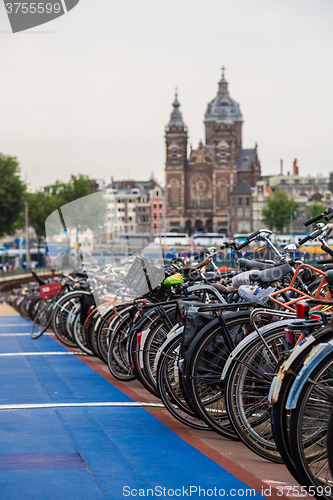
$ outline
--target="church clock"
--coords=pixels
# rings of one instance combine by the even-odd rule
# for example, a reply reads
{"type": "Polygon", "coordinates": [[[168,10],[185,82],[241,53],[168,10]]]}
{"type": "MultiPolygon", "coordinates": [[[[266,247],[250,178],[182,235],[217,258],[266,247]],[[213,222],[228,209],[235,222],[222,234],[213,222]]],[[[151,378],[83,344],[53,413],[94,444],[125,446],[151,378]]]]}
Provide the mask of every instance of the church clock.
{"type": "Polygon", "coordinates": [[[209,181],[207,177],[200,175],[202,176],[197,176],[193,181],[193,190],[195,194],[196,195],[207,196],[209,192],[209,181]]]}

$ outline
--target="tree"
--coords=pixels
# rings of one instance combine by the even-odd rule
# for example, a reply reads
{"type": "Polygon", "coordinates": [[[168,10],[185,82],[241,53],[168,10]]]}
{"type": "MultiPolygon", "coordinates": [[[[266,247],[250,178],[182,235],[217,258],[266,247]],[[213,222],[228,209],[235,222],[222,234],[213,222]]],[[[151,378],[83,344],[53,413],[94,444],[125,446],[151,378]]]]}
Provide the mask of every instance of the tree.
{"type": "MultiPolygon", "coordinates": [[[[78,264],[80,262],[82,255],[79,242],[79,234],[88,229],[91,231],[91,248],[94,237],[104,233],[104,224],[107,207],[106,200],[102,192],[93,193],[91,180],[87,176],[80,175],[77,177],[72,175],[69,183],[65,183],[58,181],[47,189],[49,194],[55,201],[54,212],[46,219],[46,229],[47,237],[50,242],[59,241],[59,237],[64,236],[64,232],[67,233],[67,248],[66,252],[70,255],[74,237],[76,241],[74,244],[77,250],[78,260],[78,264]]],[[[64,254],[64,245],[60,250],[60,255],[64,254]]],[[[57,255],[52,258],[57,259],[57,255]]],[[[59,258],[59,263],[63,260],[59,258]]]]}
{"type": "Polygon", "coordinates": [[[56,181],[56,183],[48,187],[48,193],[54,198],[56,206],[55,208],[60,208],[61,206],[88,195],[92,193],[92,187],[91,180],[86,176],[79,174],[78,176],[72,175],[70,181],[67,183],[56,181]]]}
{"type": "Polygon", "coordinates": [[[291,218],[295,218],[298,214],[299,210],[297,203],[283,191],[276,189],[274,193],[266,202],[264,207],[262,211],[263,221],[268,227],[270,229],[276,228],[281,234],[286,227],[287,227],[289,223],[291,218]]]}
{"type": "Polygon", "coordinates": [[[45,237],[45,221],[48,216],[55,210],[57,203],[57,199],[48,193],[43,191],[38,191],[40,192],[28,193],[26,195],[28,205],[29,223],[33,228],[35,232],[37,237],[38,249],[38,254],[40,249],[42,239],[45,237]]]}
{"type": "Polygon", "coordinates": [[[0,152],[0,174],[1,178],[0,189],[0,237],[14,233],[17,228],[22,227],[23,221],[24,202],[25,198],[26,186],[20,177],[20,170],[18,160],[14,157],[5,155],[0,152]]]}
{"type": "MultiPolygon", "coordinates": [[[[41,241],[45,236],[45,222],[49,215],[60,208],[76,200],[78,200],[92,193],[91,186],[91,180],[86,176],[79,174],[78,176],[72,175],[68,183],[57,181],[52,185],[48,186],[44,191],[39,191],[32,193],[27,193],[27,198],[29,213],[29,222],[34,229],[38,240],[38,247],[40,249],[41,241]]],[[[83,220],[88,220],[87,214],[83,210],[83,204],[79,203],[81,210],[77,210],[78,216],[83,220]]]]}

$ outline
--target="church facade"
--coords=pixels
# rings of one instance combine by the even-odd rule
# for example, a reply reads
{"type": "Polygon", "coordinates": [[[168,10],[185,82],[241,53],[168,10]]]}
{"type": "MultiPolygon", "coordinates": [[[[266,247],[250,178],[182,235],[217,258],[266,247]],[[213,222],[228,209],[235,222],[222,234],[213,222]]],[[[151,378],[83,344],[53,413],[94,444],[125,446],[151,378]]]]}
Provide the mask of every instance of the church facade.
{"type": "Polygon", "coordinates": [[[224,233],[230,235],[236,225],[231,207],[233,197],[237,195],[237,188],[241,183],[244,188],[244,183],[251,189],[261,177],[261,169],[256,146],[252,149],[242,149],[242,130],[243,120],[239,104],[229,96],[228,83],[225,79],[223,70],[222,77],[218,84],[218,91],[216,97],[208,104],[205,115],[205,145],[201,141],[197,148],[188,152],[188,130],[183,120],[177,93],[174,102],[170,120],[165,129],[166,153],[165,173],[166,177],[165,201],[166,205],[165,214],[167,231],[192,233],[196,231],[224,233]]]}

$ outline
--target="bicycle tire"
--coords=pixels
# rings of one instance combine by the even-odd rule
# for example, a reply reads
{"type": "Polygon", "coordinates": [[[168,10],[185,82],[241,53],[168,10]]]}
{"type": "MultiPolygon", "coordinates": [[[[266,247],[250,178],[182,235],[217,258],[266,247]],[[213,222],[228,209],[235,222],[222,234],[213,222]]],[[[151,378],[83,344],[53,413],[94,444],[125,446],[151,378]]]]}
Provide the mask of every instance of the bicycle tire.
{"type": "Polygon", "coordinates": [[[131,381],[136,379],[136,376],[133,371],[129,360],[128,351],[128,340],[129,342],[128,332],[132,322],[129,319],[127,326],[124,321],[118,324],[112,333],[110,340],[110,344],[108,354],[108,367],[110,372],[114,378],[120,381],[131,381]]]}
{"type": "Polygon", "coordinates": [[[42,336],[50,326],[52,318],[52,304],[40,302],[38,310],[32,325],[30,333],[30,337],[35,340],[42,336]]]}
{"type": "Polygon", "coordinates": [[[193,408],[191,410],[184,397],[184,392],[182,386],[182,375],[178,365],[179,350],[181,341],[181,337],[174,339],[167,345],[163,349],[158,363],[156,375],[156,380],[159,394],[162,401],[169,413],[179,421],[189,427],[200,430],[212,430],[206,423],[198,418],[193,408]]]}
{"type": "MultiPolygon", "coordinates": [[[[230,352],[224,343],[221,333],[221,328],[218,319],[214,319],[200,331],[192,342],[187,354],[185,368],[184,387],[188,403],[196,409],[197,415],[209,425],[214,430],[221,435],[230,439],[239,439],[231,424],[226,412],[224,398],[224,389],[225,383],[221,380],[222,370],[230,352]],[[209,363],[212,358],[212,353],[218,357],[214,367],[209,363]]],[[[227,324],[229,328],[243,328],[244,324],[249,321],[249,311],[244,312],[228,313],[224,315],[227,324]]]]}
{"type": "MultiPolygon", "coordinates": [[[[331,353],[314,366],[314,367],[309,375],[308,380],[301,390],[296,407],[290,411],[290,423],[289,438],[291,455],[298,473],[301,483],[307,487],[314,487],[317,494],[319,486],[328,485],[330,491],[328,495],[324,494],[319,497],[328,500],[333,499],[332,478],[327,458],[326,441],[328,422],[333,406],[333,401],[332,396],[326,397],[324,393],[320,390],[322,386],[328,386],[331,390],[331,383],[333,371],[333,353],[331,353]],[[321,424],[322,429],[311,430],[311,426],[317,422],[321,424]],[[303,434],[305,434],[305,440],[303,434]]],[[[316,498],[319,498],[316,493],[316,498]]]]}
{"type": "Polygon", "coordinates": [[[328,429],[326,442],[327,444],[327,457],[332,477],[333,475],[333,409],[332,409],[328,423],[328,429]]]}
{"type": "MultiPolygon", "coordinates": [[[[228,373],[226,388],[226,406],[229,417],[238,435],[247,447],[263,458],[278,463],[284,463],[275,443],[270,419],[270,409],[267,403],[269,391],[274,375],[279,364],[267,354],[267,349],[261,338],[257,338],[242,351],[237,353],[237,359],[228,373]]],[[[285,350],[285,342],[284,327],[277,325],[264,334],[266,344],[280,352],[285,350]]]]}
{"type": "Polygon", "coordinates": [[[298,482],[301,481],[298,475],[297,470],[291,457],[289,440],[288,436],[289,430],[289,420],[290,412],[285,408],[289,392],[295,380],[297,375],[302,367],[304,361],[313,347],[319,343],[326,342],[332,338],[332,333],[330,327],[325,326],[324,328],[315,331],[311,334],[317,339],[308,346],[310,347],[301,351],[300,353],[290,366],[288,370],[284,373],[284,377],[281,386],[277,402],[273,404],[271,412],[272,427],[275,441],[280,454],[285,464],[289,471],[298,482]]]}
{"type": "Polygon", "coordinates": [[[54,310],[52,317],[52,328],[59,341],[70,347],[78,347],[72,335],[67,328],[67,318],[68,314],[71,314],[71,310],[74,305],[75,304],[80,301],[81,296],[84,291],[79,292],[72,292],[63,296],[55,305],[54,310]]]}

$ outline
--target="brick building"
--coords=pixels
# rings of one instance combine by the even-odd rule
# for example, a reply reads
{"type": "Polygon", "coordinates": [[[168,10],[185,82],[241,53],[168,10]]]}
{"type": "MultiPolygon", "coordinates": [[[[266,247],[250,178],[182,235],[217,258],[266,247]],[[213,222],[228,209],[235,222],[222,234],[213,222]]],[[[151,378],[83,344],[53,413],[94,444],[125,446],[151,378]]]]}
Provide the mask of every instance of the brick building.
{"type": "Polygon", "coordinates": [[[166,208],[166,231],[194,233],[196,231],[228,233],[231,219],[231,194],[243,180],[252,188],[261,177],[261,169],[256,147],[252,149],[242,149],[242,130],[243,120],[239,104],[229,96],[228,83],[225,79],[223,70],[221,79],[218,84],[218,92],[216,96],[207,106],[205,117],[205,145],[201,141],[197,148],[187,153],[188,131],[183,119],[177,94],[173,103],[173,110],[168,124],[165,130],[166,152],[166,194],[165,198],[166,208]]]}

